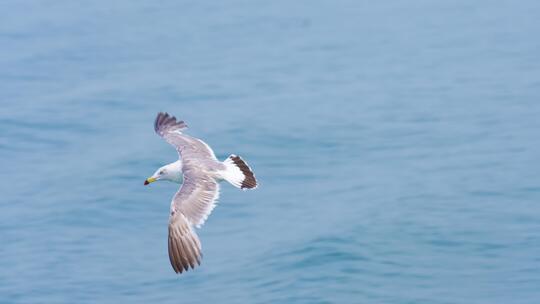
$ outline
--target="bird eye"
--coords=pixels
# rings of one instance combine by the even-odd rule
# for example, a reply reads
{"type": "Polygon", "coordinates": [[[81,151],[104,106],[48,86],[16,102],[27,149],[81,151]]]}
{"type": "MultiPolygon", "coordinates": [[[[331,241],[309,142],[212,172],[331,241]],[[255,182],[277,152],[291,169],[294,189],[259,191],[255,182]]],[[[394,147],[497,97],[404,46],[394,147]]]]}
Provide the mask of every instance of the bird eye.
{"type": "Polygon", "coordinates": [[[162,170],[159,172],[159,176],[160,175],[164,174],[164,170],[162,170]]]}

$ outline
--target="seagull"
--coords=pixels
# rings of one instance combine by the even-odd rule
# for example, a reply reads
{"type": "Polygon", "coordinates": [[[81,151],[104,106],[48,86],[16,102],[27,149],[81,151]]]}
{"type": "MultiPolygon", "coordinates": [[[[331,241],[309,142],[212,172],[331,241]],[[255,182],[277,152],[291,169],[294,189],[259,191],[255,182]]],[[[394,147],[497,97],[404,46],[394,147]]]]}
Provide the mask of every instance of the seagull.
{"type": "Polygon", "coordinates": [[[187,135],[182,132],[187,126],[184,121],[178,120],[167,113],[159,112],[154,123],[154,129],[156,133],[175,148],[179,155],[179,160],[161,167],[150,177],[145,180],[144,185],[163,180],[181,184],[180,188],[174,196],[171,203],[168,230],[168,249],[169,259],[173,269],[178,274],[194,268],[201,263],[202,251],[200,240],[194,230],[194,226],[200,228],[216,205],[220,189],[219,182],[226,181],[240,189],[255,189],[258,184],[253,172],[246,162],[238,156],[233,154],[222,162],[217,159],[212,149],[200,139],[187,135]]]}

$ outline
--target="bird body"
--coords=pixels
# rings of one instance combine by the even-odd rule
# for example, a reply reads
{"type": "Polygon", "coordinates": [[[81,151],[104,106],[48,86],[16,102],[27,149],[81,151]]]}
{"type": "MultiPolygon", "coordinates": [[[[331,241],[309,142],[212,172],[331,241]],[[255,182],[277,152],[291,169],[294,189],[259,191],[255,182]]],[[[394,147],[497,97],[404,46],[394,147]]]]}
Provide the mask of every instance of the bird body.
{"type": "Polygon", "coordinates": [[[155,132],[169,143],[174,146],[179,154],[180,159],[158,169],[152,176],[145,180],[145,186],[156,181],[165,180],[177,183],[183,183],[180,189],[175,195],[171,203],[169,223],[169,237],[168,246],[170,262],[176,273],[181,273],[200,264],[202,256],[200,241],[193,228],[201,226],[212,211],[219,196],[220,182],[224,180],[241,189],[253,189],[257,187],[257,181],[250,167],[238,156],[232,155],[222,162],[218,160],[210,147],[201,140],[182,133],[188,126],[182,121],[177,121],[175,117],[165,113],[158,113],[154,125],[155,132]]]}

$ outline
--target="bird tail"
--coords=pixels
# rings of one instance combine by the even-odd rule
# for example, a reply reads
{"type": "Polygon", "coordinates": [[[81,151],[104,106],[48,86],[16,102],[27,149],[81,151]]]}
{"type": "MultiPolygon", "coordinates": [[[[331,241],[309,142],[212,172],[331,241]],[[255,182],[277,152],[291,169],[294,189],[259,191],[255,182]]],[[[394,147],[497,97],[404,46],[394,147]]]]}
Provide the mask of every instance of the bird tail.
{"type": "Polygon", "coordinates": [[[233,154],[228,157],[223,163],[227,169],[221,172],[222,178],[229,182],[234,186],[241,189],[252,189],[257,188],[258,184],[255,177],[253,172],[246,162],[238,156],[233,154]]]}

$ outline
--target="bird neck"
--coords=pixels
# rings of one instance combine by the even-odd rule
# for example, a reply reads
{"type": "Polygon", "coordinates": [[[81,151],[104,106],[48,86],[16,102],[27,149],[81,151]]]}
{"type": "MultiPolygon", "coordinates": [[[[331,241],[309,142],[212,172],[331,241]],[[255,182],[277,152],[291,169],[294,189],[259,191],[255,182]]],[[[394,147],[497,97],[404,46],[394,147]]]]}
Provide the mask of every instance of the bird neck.
{"type": "Polygon", "coordinates": [[[166,166],[169,171],[169,180],[176,183],[182,183],[183,181],[183,175],[182,170],[183,166],[181,160],[172,163],[166,166]]]}

